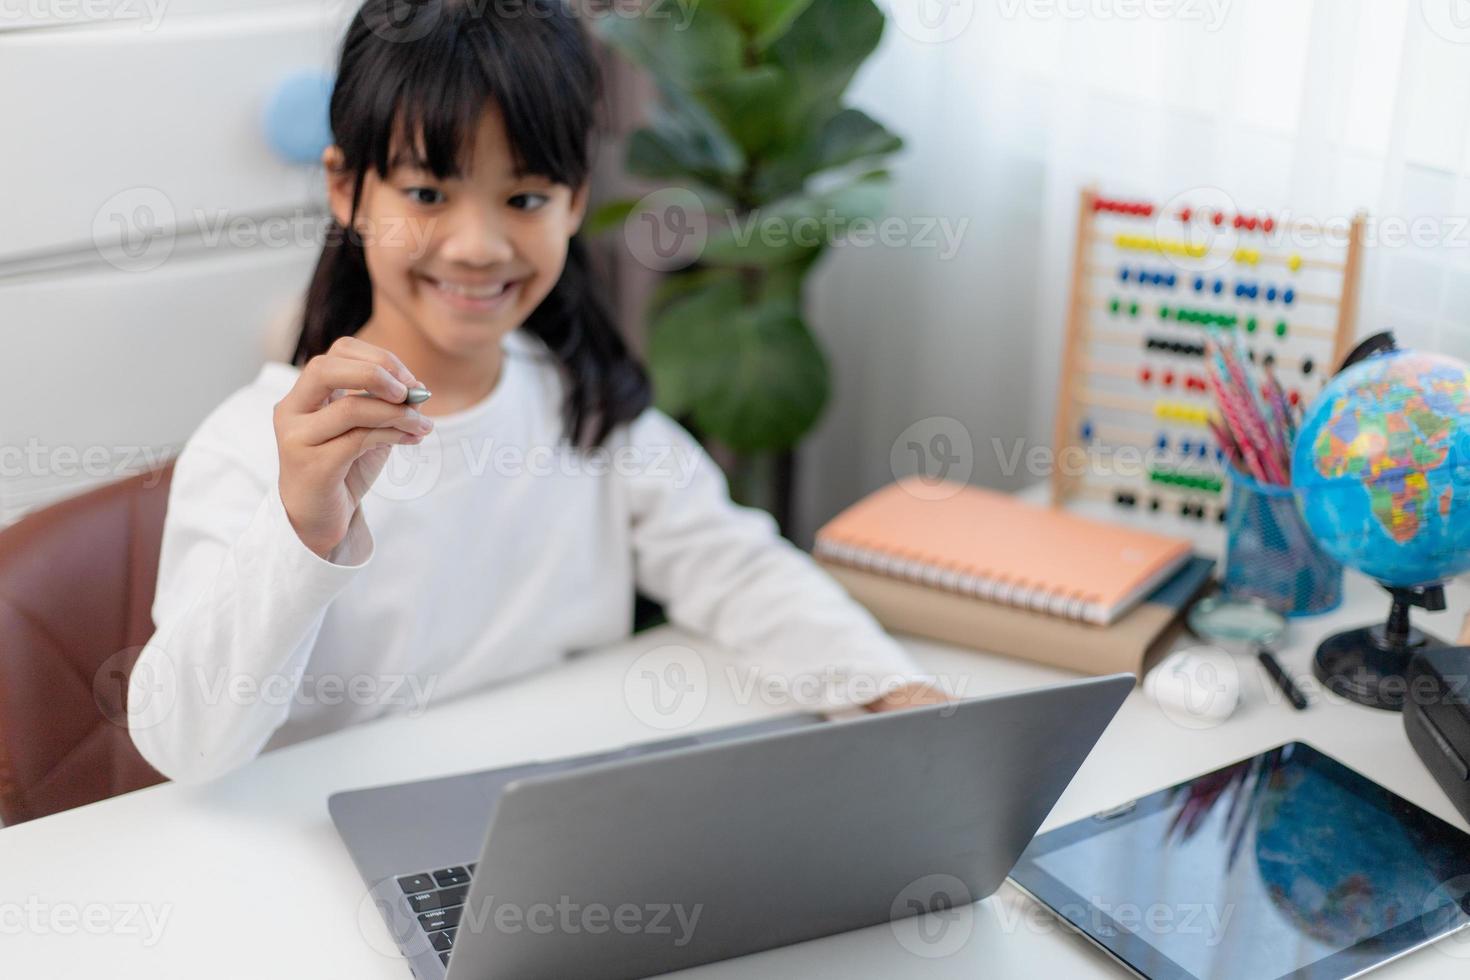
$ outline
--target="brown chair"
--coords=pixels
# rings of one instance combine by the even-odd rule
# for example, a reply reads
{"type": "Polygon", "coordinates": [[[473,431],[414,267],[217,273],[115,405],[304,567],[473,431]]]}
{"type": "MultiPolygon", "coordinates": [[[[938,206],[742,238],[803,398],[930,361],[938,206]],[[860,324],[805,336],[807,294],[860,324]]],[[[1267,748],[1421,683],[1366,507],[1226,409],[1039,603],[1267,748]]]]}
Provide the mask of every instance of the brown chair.
{"type": "Polygon", "coordinates": [[[164,780],[136,751],[127,728],[125,696],[129,671],[154,629],[151,616],[164,519],[173,464],[87,492],[32,513],[0,532],[0,817],[8,826],[151,785],[164,780]]]}

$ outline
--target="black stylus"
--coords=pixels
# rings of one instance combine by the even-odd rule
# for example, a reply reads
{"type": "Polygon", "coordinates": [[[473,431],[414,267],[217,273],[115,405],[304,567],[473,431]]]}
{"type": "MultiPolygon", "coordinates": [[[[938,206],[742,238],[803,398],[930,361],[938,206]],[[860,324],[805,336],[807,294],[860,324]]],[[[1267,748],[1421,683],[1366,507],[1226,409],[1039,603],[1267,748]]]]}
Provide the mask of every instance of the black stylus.
{"type": "Polygon", "coordinates": [[[1262,648],[1258,650],[1258,659],[1276,684],[1289,700],[1293,707],[1298,711],[1306,709],[1310,703],[1307,698],[1270,650],[1262,648]]]}

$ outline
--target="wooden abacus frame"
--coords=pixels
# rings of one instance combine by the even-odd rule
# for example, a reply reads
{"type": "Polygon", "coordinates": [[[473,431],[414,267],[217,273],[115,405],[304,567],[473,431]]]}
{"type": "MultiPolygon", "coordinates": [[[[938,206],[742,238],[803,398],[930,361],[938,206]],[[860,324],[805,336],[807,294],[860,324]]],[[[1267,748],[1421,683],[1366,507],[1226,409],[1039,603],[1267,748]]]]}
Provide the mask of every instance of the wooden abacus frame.
{"type": "MultiPolygon", "coordinates": [[[[1093,328],[1093,318],[1109,306],[1092,292],[1089,277],[1101,268],[1090,261],[1103,238],[1098,231],[1098,216],[1102,211],[1152,221],[1155,206],[1144,202],[1127,202],[1101,198],[1094,188],[1084,188],[1079,195],[1071,281],[1054,429],[1054,463],[1051,476],[1051,502],[1058,507],[1084,492],[1085,479],[1062,462],[1083,447],[1082,433],[1083,409],[1091,405],[1122,412],[1146,414],[1157,428],[1158,418],[1171,419],[1163,410],[1210,413],[1210,401],[1203,391],[1193,398],[1180,392],[1169,397],[1178,401],[1149,404],[1147,399],[1115,394],[1101,396],[1089,390],[1088,379],[1103,376],[1131,375],[1142,368],[1148,342],[1147,329],[1138,333],[1136,359],[1098,359],[1091,354],[1092,340],[1111,331],[1093,328]]],[[[1344,256],[1341,262],[1251,249],[1251,262],[1284,262],[1294,272],[1303,267],[1342,270],[1338,295],[1302,294],[1302,300],[1336,307],[1333,327],[1297,327],[1297,333],[1330,343],[1322,375],[1328,375],[1347,353],[1355,336],[1366,215],[1359,211],[1350,222],[1344,256]]],[[[1191,259],[1210,258],[1210,250],[1198,245],[1177,249],[1191,259]]],[[[1135,235],[1134,247],[1164,250],[1165,242],[1135,235]]],[[[1189,498],[1149,484],[1146,492],[1172,501],[1189,498]]],[[[1248,313],[1260,310],[1237,301],[1233,305],[1248,313]]],[[[1115,347],[1124,331],[1110,332],[1115,347]]],[[[1267,218],[1262,227],[1269,233],[1274,223],[1267,218]]],[[[1254,232],[1258,221],[1251,216],[1248,227],[1254,232]]],[[[1179,214],[1180,221],[1189,221],[1188,213],[1179,214]]],[[[1180,266],[1181,273],[1189,273],[1188,266],[1180,266]]]]}

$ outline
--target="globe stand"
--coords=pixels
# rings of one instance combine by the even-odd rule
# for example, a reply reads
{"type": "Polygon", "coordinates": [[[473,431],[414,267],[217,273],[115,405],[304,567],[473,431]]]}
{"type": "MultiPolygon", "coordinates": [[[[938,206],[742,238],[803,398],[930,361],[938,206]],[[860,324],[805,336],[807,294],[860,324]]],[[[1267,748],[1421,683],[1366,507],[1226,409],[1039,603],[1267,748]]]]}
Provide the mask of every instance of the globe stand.
{"type": "Polygon", "coordinates": [[[1421,650],[1445,647],[1447,643],[1410,625],[1410,610],[1414,605],[1433,612],[1446,608],[1442,584],[1409,588],[1385,586],[1392,596],[1392,603],[1386,623],[1341,632],[1331,635],[1319,645],[1313,665],[1314,674],[1328,690],[1357,703],[1385,710],[1402,711],[1406,694],[1405,674],[1411,656],[1421,650]]]}

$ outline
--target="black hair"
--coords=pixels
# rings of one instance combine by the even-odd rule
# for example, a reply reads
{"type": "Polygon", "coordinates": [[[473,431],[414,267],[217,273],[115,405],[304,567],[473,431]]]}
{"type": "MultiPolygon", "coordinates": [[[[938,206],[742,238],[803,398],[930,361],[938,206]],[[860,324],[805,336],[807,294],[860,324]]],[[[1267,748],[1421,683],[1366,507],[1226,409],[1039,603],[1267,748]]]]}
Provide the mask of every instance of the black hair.
{"type": "MultiPolygon", "coordinates": [[[[368,165],[385,179],[392,170],[389,153],[400,143],[440,180],[462,173],[484,111],[493,103],[500,109],[513,158],[521,171],[576,188],[588,180],[590,145],[601,88],[600,72],[579,15],[559,0],[365,0],[344,35],[329,114],[331,131],[347,171],[355,175],[350,218],[345,229],[334,218],[307,292],[301,332],[291,363],[300,365],[362,327],[372,314],[372,290],[360,236],[353,227],[368,165]]],[[[547,344],[564,369],[566,396],[563,411],[566,438],[579,447],[599,446],[613,428],[636,417],[652,401],[649,377],[625,343],[604,300],[580,235],[572,236],[562,277],[522,326],[547,344]]]]}

